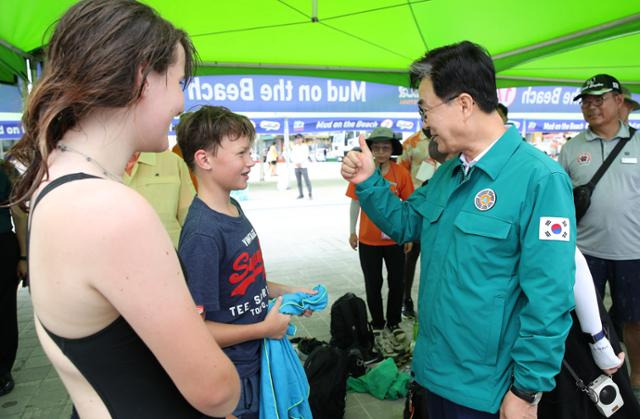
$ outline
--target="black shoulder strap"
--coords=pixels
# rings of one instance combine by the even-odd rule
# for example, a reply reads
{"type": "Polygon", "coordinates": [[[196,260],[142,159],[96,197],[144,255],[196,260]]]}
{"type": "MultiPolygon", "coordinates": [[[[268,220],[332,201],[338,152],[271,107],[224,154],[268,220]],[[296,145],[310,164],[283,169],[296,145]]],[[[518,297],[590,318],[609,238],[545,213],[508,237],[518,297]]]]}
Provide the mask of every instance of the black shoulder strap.
{"type": "Polygon", "coordinates": [[[579,378],[579,377],[570,365],[564,358],[562,362],[563,365],[568,371],[573,378],[574,378],[576,386],[582,391],[584,392],[588,392],[588,388],[585,385],[582,379],[579,378]]]}
{"type": "Polygon", "coordinates": [[[45,186],[39,194],[33,204],[29,209],[29,217],[27,229],[27,235],[26,239],[27,249],[27,260],[29,259],[30,249],[30,233],[31,221],[35,208],[42,199],[46,195],[54,189],[59,186],[66,183],[78,180],[95,178],[102,179],[100,177],[80,172],[62,176],[59,178],[55,179],[45,186]]]}
{"type": "Polygon", "coordinates": [[[42,199],[46,195],[54,189],[59,186],[66,183],[78,180],[94,178],[103,179],[99,177],[80,172],[62,176],[52,181],[42,189],[30,210],[32,212],[34,211],[36,206],[42,199]]]}
{"type": "Polygon", "coordinates": [[[629,127],[629,137],[621,138],[616,145],[607,158],[599,168],[588,183],[591,189],[595,188],[596,185],[602,177],[613,162],[622,149],[630,139],[635,135],[636,129],[630,126],[629,127]]]}

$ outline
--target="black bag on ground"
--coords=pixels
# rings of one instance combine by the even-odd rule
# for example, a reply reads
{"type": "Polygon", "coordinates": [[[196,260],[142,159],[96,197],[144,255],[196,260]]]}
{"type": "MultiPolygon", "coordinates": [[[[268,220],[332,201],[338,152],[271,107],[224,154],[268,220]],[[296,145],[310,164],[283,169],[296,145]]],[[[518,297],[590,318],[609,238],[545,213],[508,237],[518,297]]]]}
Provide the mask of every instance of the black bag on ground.
{"type": "Polygon", "coordinates": [[[358,348],[365,356],[373,347],[374,338],[372,329],[368,321],[367,312],[367,308],[364,300],[352,293],[347,293],[335,301],[331,308],[331,319],[330,324],[331,340],[331,344],[345,350],[352,348],[358,348]]]}
{"type": "Polygon", "coordinates": [[[327,345],[322,345],[313,350],[303,365],[310,387],[309,402],[312,413],[314,419],[338,419],[344,417],[346,393],[346,385],[348,373],[348,357],[346,352],[338,348],[327,345]]]}
{"type": "Polygon", "coordinates": [[[621,138],[614,148],[587,184],[581,185],[573,188],[573,193],[576,218],[576,222],[577,224],[587,211],[590,205],[591,197],[596,185],[605,173],[627,142],[634,136],[636,129],[632,127],[629,127],[629,138],[621,138]]]}

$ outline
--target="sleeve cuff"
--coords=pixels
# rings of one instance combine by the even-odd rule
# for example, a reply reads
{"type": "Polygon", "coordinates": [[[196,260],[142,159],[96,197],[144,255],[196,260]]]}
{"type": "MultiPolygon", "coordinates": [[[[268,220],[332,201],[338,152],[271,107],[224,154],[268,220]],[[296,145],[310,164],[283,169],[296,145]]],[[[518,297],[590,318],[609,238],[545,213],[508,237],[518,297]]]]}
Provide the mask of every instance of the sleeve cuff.
{"type": "Polygon", "coordinates": [[[356,186],[356,192],[361,192],[371,187],[377,186],[381,186],[378,184],[385,179],[380,175],[379,169],[376,169],[372,175],[356,186]]]}

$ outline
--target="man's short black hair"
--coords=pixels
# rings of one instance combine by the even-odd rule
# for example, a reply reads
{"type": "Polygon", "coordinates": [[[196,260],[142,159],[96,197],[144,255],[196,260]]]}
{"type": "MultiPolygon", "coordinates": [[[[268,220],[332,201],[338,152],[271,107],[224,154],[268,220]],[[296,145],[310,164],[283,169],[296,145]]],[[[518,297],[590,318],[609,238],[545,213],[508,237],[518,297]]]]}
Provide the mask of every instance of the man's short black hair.
{"type": "Polygon", "coordinates": [[[487,113],[495,111],[498,104],[496,89],[495,70],[492,59],[484,48],[477,44],[467,41],[433,49],[412,64],[410,70],[410,79],[412,87],[417,87],[424,78],[429,77],[433,85],[434,91],[438,97],[444,100],[451,99],[462,93],[467,93],[475,100],[481,110],[487,113]]]}

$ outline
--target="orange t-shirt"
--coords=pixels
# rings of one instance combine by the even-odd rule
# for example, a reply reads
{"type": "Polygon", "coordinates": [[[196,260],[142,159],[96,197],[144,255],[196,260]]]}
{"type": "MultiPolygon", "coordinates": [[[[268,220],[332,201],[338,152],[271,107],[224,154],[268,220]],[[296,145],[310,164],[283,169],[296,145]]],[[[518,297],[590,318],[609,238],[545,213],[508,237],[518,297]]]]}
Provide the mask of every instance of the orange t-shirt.
{"type": "MultiPolygon", "coordinates": [[[[389,169],[384,177],[390,184],[391,191],[405,201],[414,192],[414,188],[409,171],[391,160],[389,169]]],[[[394,245],[396,243],[383,233],[370,219],[361,209],[360,214],[359,241],[367,245],[378,246],[394,245]]],[[[355,190],[355,184],[350,183],[346,192],[346,196],[358,200],[355,190]]]]}

